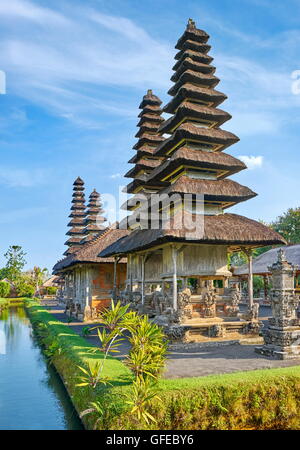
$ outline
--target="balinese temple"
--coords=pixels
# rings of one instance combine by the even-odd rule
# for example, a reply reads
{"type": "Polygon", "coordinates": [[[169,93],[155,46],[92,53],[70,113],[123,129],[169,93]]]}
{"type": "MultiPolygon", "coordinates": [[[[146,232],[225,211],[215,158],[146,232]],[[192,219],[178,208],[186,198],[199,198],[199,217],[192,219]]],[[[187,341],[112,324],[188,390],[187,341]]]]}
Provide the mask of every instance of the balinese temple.
{"type": "Polygon", "coordinates": [[[90,194],[89,198],[89,202],[87,208],[85,220],[85,227],[83,231],[85,236],[81,243],[81,245],[91,240],[102,231],[106,228],[104,224],[106,222],[106,218],[103,215],[104,212],[102,208],[101,198],[99,193],[94,189],[92,193],[90,194]]]}
{"type": "MultiPolygon", "coordinates": [[[[253,248],[271,245],[285,244],[284,239],[277,233],[260,223],[242,216],[228,212],[228,208],[250,199],[258,194],[228,177],[247,168],[245,164],[227,152],[231,146],[240,140],[237,136],[221,128],[232,117],[219,106],[227,99],[226,95],[216,89],[219,82],[210,55],[209,35],[205,31],[198,29],[193,21],[189,20],[185,31],[176,44],[177,53],[175,59],[174,72],[171,79],[174,83],[169,92],[171,99],[162,111],[172,115],[154,132],[162,137],[160,142],[155,141],[156,148],[151,150],[152,157],[156,159],[156,165],[142,180],[145,186],[155,186],[155,192],[170,199],[169,206],[155,196],[151,206],[156,202],[159,213],[159,227],[144,229],[138,226],[129,234],[100,253],[102,257],[119,257],[127,255],[127,289],[130,296],[140,303],[140,310],[161,318],[179,316],[181,323],[189,324],[199,330],[202,326],[209,335],[210,325],[206,325],[208,317],[214,331],[224,325],[226,330],[242,328],[248,324],[237,324],[237,305],[238,293],[235,286],[230,285],[231,274],[228,264],[228,256],[231,252],[244,251],[249,257],[249,315],[253,314],[253,298],[251,265],[253,248]],[[168,139],[163,138],[168,133],[168,139]]],[[[129,191],[136,194],[142,181],[135,179],[129,191]]],[[[135,148],[141,149],[142,141],[135,148]]],[[[132,205],[129,199],[127,206],[132,205]]]]}
{"type": "Polygon", "coordinates": [[[86,210],[84,189],[84,182],[79,176],[73,184],[73,196],[72,201],[71,214],[69,215],[70,221],[68,225],[70,228],[66,236],[70,236],[65,243],[68,247],[64,254],[66,256],[72,253],[77,250],[80,246],[82,241],[85,236],[84,232],[85,226],[85,210],[86,210]]]}
{"type": "Polygon", "coordinates": [[[68,242],[69,248],[64,258],[57,262],[53,268],[53,274],[60,277],[64,283],[60,293],[60,300],[64,302],[67,311],[81,319],[87,320],[96,319],[103,308],[109,305],[113,296],[117,296],[120,291],[124,290],[126,278],[126,257],[116,259],[111,257],[103,258],[98,256],[101,251],[114,242],[127,235],[128,231],[124,229],[120,230],[117,224],[105,227],[105,218],[100,196],[95,190],[90,195],[87,209],[85,208],[84,195],[84,182],[80,177],[75,180],[71,214],[71,221],[69,225],[72,229],[68,232],[71,237],[68,242]]]}
{"type": "Polygon", "coordinates": [[[125,174],[125,177],[134,179],[125,187],[125,192],[129,194],[133,194],[133,196],[122,208],[133,211],[132,220],[129,215],[127,224],[128,228],[135,228],[138,224],[141,225],[143,220],[142,214],[143,204],[142,198],[158,191],[162,184],[154,182],[148,181],[148,177],[153,170],[159,166],[163,158],[155,155],[154,153],[158,145],[165,140],[158,131],[164,120],[161,116],[162,112],[161,106],[162,102],[157,96],[153,94],[152,90],[148,90],[139,106],[141,110],[139,117],[140,119],[137,125],[139,129],[135,137],[139,139],[133,148],[137,153],[127,162],[135,166],[125,174]]]}

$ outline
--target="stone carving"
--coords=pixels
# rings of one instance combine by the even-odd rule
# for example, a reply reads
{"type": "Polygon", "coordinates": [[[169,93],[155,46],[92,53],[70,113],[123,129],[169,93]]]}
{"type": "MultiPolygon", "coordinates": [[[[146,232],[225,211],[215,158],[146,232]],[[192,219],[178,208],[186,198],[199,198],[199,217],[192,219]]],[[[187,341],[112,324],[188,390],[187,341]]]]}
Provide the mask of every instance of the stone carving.
{"type": "Polygon", "coordinates": [[[250,321],[243,326],[242,333],[244,334],[259,335],[261,332],[263,326],[261,322],[257,321],[250,321]]]}
{"type": "Polygon", "coordinates": [[[214,291],[213,290],[209,290],[208,292],[204,294],[203,298],[204,308],[204,317],[216,317],[216,295],[214,291]]]}
{"type": "Polygon", "coordinates": [[[191,299],[191,291],[189,288],[185,288],[185,289],[178,293],[178,313],[179,319],[180,321],[184,321],[186,319],[190,319],[192,318],[193,308],[190,301],[191,299]]]}
{"type": "Polygon", "coordinates": [[[299,296],[295,295],[294,284],[294,279],[296,271],[296,267],[289,263],[285,257],[284,251],[281,248],[278,253],[278,260],[269,269],[272,274],[272,281],[273,287],[270,294],[272,309],[272,317],[268,322],[268,327],[263,332],[265,346],[256,349],[257,352],[279,359],[294,359],[300,357],[300,321],[297,315],[297,310],[299,303],[299,296]]]}
{"type": "Polygon", "coordinates": [[[209,337],[217,338],[221,338],[225,336],[225,331],[224,327],[220,324],[215,324],[211,326],[210,325],[208,332],[209,337]]]}
{"type": "Polygon", "coordinates": [[[258,321],[259,313],[259,305],[258,303],[254,303],[251,307],[249,307],[246,313],[246,314],[243,315],[243,319],[251,322],[258,321]]]}
{"type": "Polygon", "coordinates": [[[185,326],[177,325],[174,325],[167,327],[163,330],[168,339],[172,342],[177,341],[182,342],[186,342],[187,338],[186,335],[190,328],[191,327],[185,326]]]}
{"type": "Polygon", "coordinates": [[[74,309],[75,316],[78,320],[79,315],[82,314],[81,308],[81,304],[80,303],[76,303],[75,306],[75,311],[74,309]]]}
{"type": "Polygon", "coordinates": [[[84,321],[88,321],[91,320],[92,316],[91,307],[88,305],[86,305],[84,309],[84,321]]]}

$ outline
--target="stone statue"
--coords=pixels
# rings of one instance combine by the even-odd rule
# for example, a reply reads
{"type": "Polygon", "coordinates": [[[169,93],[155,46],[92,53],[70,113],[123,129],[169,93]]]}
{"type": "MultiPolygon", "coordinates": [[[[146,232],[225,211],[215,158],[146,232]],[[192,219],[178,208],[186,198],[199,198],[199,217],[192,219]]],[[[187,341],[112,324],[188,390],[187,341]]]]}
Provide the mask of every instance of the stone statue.
{"type": "Polygon", "coordinates": [[[272,275],[272,288],[270,296],[272,307],[272,317],[268,322],[268,327],[263,332],[265,346],[256,349],[257,352],[279,359],[295,359],[300,357],[300,321],[297,315],[297,310],[299,303],[299,296],[295,295],[294,280],[297,268],[287,261],[283,249],[278,250],[278,259],[269,269],[272,275]]]}
{"type": "Polygon", "coordinates": [[[216,317],[216,293],[212,289],[210,290],[204,294],[203,301],[204,299],[204,317],[216,317]]]}
{"type": "Polygon", "coordinates": [[[191,304],[191,291],[189,288],[185,288],[185,289],[178,293],[178,307],[179,319],[180,321],[184,321],[186,319],[191,319],[192,317],[193,312],[193,308],[191,304]]]}

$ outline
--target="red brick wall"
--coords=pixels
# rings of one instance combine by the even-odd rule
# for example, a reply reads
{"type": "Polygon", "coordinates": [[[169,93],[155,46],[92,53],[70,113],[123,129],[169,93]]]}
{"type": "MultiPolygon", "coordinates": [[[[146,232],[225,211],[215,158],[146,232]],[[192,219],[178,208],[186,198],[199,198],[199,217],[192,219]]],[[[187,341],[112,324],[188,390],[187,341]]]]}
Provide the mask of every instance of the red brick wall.
{"type": "MultiPolygon", "coordinates": [[[[97,307],[99,309],[109,306],[111,299],[111,295],[110,291],[113,289],[114,263],[104,263],[99,266],[97,276],[92,280],[93,286],[93,296],[96,295],[101,297],[101,299],[93,299],[92,304],[93,307],[97,307]]],[[[126,276],[126,264],[117,264],[117,287],[123,289],[125,284],[126,276]]]]}

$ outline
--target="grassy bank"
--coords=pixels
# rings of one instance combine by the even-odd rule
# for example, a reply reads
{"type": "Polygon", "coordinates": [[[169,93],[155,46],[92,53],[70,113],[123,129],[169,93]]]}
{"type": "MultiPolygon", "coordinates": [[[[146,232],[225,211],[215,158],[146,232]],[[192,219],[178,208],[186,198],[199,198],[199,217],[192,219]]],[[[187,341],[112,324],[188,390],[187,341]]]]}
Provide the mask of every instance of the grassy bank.
{"type": "MultiPolygon", "coordinates": [[[[52,362],[62,378],[74,405],[79,414],[89,407],[89,403],[98,400],[100,397],[103,400],[109,396],[109,404],[106,411],[107,414],[119,414],[124,408],[124,403],[122,400],[122,394],[129,390],[132,379],[131,372],[119,361],[115,358],[109,356],[105,364],[103,375],[109,377],[112,381],[110,388],[98,385],[96,388],[76,386],[82,373],[78,367],[88,367],[89,363],[103,358],[103,353],[99,352],[95,353],[90,353],[96,348],[84,339],[72,331],[70,327],[55,319],[53,315],[34,301],[30,300],[26,302],[26,308],[30,319],[34,329],[46,351],[46,354],[51,357],[52,362]]],[[[83,417],[83,421],[86,428],[93,428],[95,417],[92,415],[87,415],[83,417]]],[[[108,419],[104,416],[103,427],[108,419]]]]}
{"type": "Polygon", "coordinates": [[[3,309],[4,309],[10,306],[16,306],[23,305],[25,300],[28,300],[24,298],[0,298],[0,310],[3,309]]]}
{"type": "MultiPolygon", "coordinates": [[[[76,409],[80,412],[89,407],[89,402],[101,399],[104,413],[98,426],[103,429],[262,429],[300,429],[300,367],[253,371],[215,376],[169,380],[161,380],[159,384],[160,396],[163,402],[153,404],[151,414],[156,418],[157,423],[149,426],[139,422],[129,414],[124,395],[130,393],[132,376],[123,363],[112,357],[106,362],[104,374],[113,381],[112,387],[80,388],[76,387],[80,373],[78,366],[87,366],[89,361],[103,358],[103,353],[89,353],[94,347],[75,333],[67,326],[58,321],[47,311],[36,303],[31,301],[26,306],[34,327],[52,356],[52,360],[65,383],[76,409]]],[[[92,428],[97,417],[92,414],[83,418],[86,428],[92,428]]]]}

